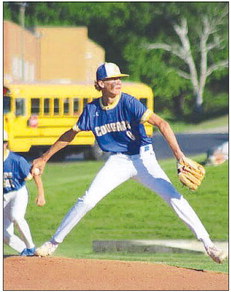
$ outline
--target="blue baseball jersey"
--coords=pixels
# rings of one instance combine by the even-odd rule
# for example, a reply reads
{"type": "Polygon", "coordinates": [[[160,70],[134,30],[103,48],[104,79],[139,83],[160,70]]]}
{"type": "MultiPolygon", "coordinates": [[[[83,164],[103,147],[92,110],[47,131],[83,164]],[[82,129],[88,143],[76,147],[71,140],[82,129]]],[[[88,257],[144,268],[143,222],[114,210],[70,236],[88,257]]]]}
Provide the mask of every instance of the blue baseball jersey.
{"type": "Polygon", "coordinates": [[[83,131],[92,131],[100,147],[103,151],[117,153],[125,153],[131,155],[138,154],[141,146],[144,146],[152,143],[152,140],[146,134],[143,123],[148,119],[152,112],[145,107],[141,102],[132,96],[122,92],[121,95],[116,97],[115,102],[109,106],[104,106],[102,102],[102,98],[97,99],[86,105],[86,106],[77,123],[73,128],[79,129],[83,131]]]}
{"type": "Polygon", "coordinates": [[[30,165],[23,157],[13,152],[9,152],[9,154],[3,164],[3,192],[6,193],[18,190],[25,185],[25,178],[29,175],[31,166],[30,165]]]}

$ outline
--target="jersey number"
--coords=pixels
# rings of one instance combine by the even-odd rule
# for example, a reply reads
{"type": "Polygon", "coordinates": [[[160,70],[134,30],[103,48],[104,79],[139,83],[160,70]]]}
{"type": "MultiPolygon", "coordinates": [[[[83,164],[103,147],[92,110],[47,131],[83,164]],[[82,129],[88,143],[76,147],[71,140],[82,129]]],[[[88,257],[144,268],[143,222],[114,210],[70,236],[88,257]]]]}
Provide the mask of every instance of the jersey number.
{"type": "Polygon", "coordinates": [[[131,131],[127,130],[126,133],[129,138],[133,140],[135,140],[135,136],[133,135],[131,131]]]}

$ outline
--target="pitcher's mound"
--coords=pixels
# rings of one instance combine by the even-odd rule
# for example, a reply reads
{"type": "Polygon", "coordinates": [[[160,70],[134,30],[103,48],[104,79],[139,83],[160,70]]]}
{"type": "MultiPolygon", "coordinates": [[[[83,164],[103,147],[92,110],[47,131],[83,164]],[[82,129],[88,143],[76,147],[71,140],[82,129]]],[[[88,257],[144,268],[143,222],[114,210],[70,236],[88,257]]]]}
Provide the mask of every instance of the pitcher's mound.
{"type": "Polygon", "coordinates": [[[36,290],[40,291],[51,290],[137,290],[222,290],[228,290],[228,274],[173,267],[161,264],[157,264],[142,262],[133,262],[106,260],[78,259],[74,259],[54,257],[41,258],[37,257],[8,257],[4,259],[4,290],[36,290]]]}

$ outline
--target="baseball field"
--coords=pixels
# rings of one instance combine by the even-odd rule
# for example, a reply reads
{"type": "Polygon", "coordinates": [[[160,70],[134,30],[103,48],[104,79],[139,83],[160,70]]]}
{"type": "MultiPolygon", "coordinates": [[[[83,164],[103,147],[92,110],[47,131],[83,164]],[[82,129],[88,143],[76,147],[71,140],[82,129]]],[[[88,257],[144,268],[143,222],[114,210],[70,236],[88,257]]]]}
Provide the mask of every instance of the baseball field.
{"type": "MultiPolygon", "coordinates": [[[[92,246],[92,240],[167,239],[194,239],[193,235],[173,212],[159,197],[135,182],[128,181],[113,191],[82,219],[78,226],[74,228],[52,257],[46,258],[30,258],[10,257],[14,252],[9,248],[5,246],[4,273],[4,290],[167,290],[228,290],[228,260],[221,265],[216,264],[208,257],[202,254],[179,254],[121,253],[93,253],[92,246]],[[26,273],[26,277],[22,277],[21,272],[26,273]]],[[[30,225],[33,237],[37,246],[50,239],[63,217],[78,197],[82,195],[104,162],[92,162],[74,161],[76,162],[48,163],[43,176],[47,204],[40,209],[34,204],[35,192],[34,182],[27,183],[30,194],[30,200],[26,217],[30,225]]],[[[194,192],[188,190],[181,185],[177,178],[175,160],[171,159],[159,162],[174,184],[190,203],[201,219],[210,234],[212,239],[216,241],[228,241],[228,162],[218,166],[206,166],[206,178],[198,190],[194,192]]],[[[205,156],[192,157],[199,162],[204,160],[205,156]]]]}

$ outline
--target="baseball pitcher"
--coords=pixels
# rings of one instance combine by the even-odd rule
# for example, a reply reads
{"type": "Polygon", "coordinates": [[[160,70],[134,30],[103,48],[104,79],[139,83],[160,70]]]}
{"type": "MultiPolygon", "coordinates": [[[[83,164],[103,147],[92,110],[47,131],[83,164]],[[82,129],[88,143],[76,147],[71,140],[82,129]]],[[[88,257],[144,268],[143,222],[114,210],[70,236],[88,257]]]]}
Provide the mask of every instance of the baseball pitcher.
{"type": "Polygon", "coordinates": [[[104,63],[97,69],[96,76],[95,88],[102,92],[102,97],[97,99],[86,105],[78,121],[71,129],[66,132],[52,145],[50,149],[39,158],[33,161],[33,166],[37,168],[42,172],[46,163],[50,158],[54,154],[69,144],[80,131],[92,131],[99,145],[103,151],[111,152],[111,155],[94,179],[90,186],[83,196],[79,198],[77,202],[66,215],[51,240],[46,242],[36,250],[36,255],[43,256],[51,255],[72,229],[83,217],[90,210],[101,200],[115,188],[127,180],[132,178],[145,186],[164,199],[167,204],[174,210],[179,217],[192,231],[195,235],[203,244],[208,254],[215,262],[220,263],[225,259],[224,253],[215,246],[211,240],[208,233],[195,212],[181,194],[174,187],[167,176],[158,163],[152,146],[152,142],[151,138],[147,137],[143,123],[147,122],[158,128],[165,138],[178,162],[178,171],[181,182],[194,190],[199,186],[204,176],[204,170],[202,166],[185,157],[179,146],[175,136],[171,128],[168,123],[143,105],[140,101],[128,94],[122,92],[122,83],[121,78],[129,75],[122,74],[118,66],[112,63],[104,63]]]}

